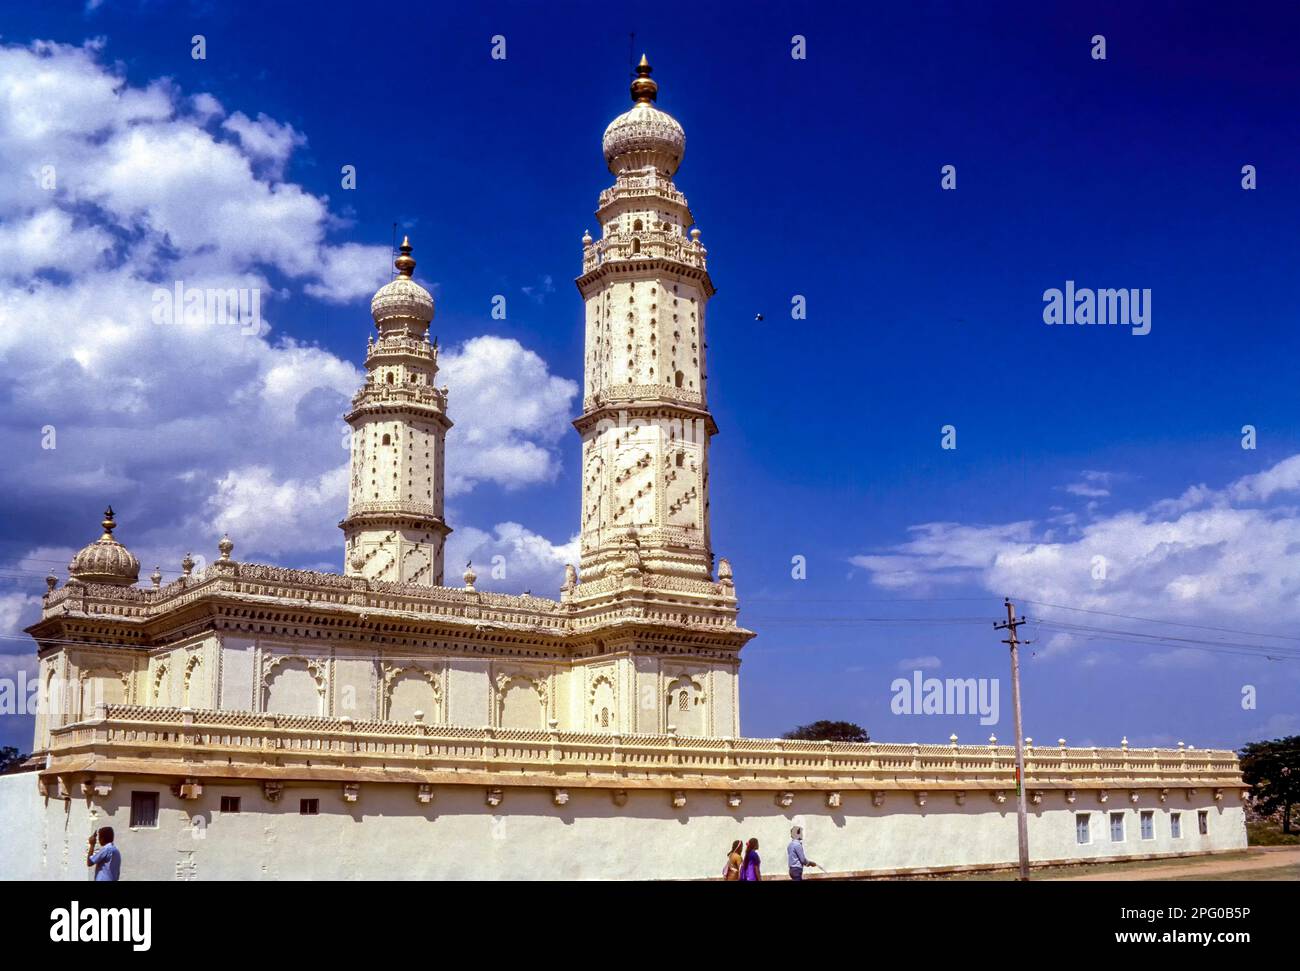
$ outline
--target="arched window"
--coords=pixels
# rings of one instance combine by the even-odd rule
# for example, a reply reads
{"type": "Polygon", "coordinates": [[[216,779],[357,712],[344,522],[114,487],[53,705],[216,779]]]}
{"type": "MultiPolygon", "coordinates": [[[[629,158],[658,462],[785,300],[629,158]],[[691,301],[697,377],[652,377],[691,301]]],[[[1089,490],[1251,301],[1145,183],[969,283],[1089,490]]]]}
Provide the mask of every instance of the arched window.
{"type": "Polygon", "coordinates": [[[686,690],[682,690],[679,694],[678,699],[678,707],[679,711],[689,711],[689,698],[686,690]]]}
{"type": "Polygon", "coordinates": [[[632,245],[632,254],[638,254],[641,252],[639,239],[634,239],[632,245]]]}
{"type": "Polygon", "coordinates": [[[602,728],[609,728],[609,712],[608,708],[602,708],[601,712],[600,721],[602,728]]]}
{"type": "Polygon", "coordinates": [[[680,468],[684,467],[684,453],[678,452],[675,458],[677,467],[680,468]]]}
{"type": "Polygon", "coordinates": [[[384,445],[391,445],[391,436],[388,434],[383,434],[381,444],[384,445]]]}
{"type": "Polygon", "coordinates": [[[675,375],[675,386],[679,388],[683,387],[684,376],[682,372],[677,371],[675,375]]]}
{"type": "Polygon", "coordinates": [[[633,226],[633,231],[642,231],[643,227],[642,219],[635,219],[633,226]]]}
{"type": "Polygon", "coordinates": [[[391,371],[386,374],[386,383],[390,384],[394,384],[394,375],[391,371]]]}

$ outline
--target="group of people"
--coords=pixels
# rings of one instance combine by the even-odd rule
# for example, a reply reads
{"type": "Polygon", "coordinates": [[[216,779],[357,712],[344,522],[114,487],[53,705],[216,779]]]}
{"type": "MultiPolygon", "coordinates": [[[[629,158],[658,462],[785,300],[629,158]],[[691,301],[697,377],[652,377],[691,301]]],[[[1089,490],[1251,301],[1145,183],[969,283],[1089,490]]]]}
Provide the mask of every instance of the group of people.
{"type": "MultiPolygon", "coordinates": [[[[750,838],[747,843],[741,840],[734,840],[722,875],[725,881],[762,881],[761,859],[758,851],[760,842],[755,838],[750,838]]],[[[794,825],[791,830],[791,838],[787,848],[787,861],[790,880],[799,881],[803,879],[803,872],[806,867],[816,867],[820,865],[807,859],[803,846],[803,827],[794,825]]]]}

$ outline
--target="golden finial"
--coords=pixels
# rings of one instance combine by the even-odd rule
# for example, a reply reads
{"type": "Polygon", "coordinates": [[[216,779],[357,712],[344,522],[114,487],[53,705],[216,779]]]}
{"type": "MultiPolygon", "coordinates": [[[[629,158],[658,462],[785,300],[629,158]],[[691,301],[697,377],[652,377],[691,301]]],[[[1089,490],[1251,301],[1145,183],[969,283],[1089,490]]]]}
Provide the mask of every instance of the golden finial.
{"type": "Polygon", "coordinates": [[[636,69],[637,77],[632,81],[630,89],[633,100],[638,103],[649,103],[655,101],[657,96],[657,83],[650,78],[653,69],[644,53],[636,69]]]}
{"type": "Polygon", "coordinates": [[[101,525],[105,532],[101,538],[103,540],[112,540],[112,532],[115,527],[114,513],[110,505],[106,510],[101,525]]]}
{"type": "Polygon", "coordinates": [[[416,265],[416,261],[411,257],[412,247],[409,241],[409,236],[404,236],[402,244],[399,248],[401,255],[395,260],[394,264],[400,275],[410,278],[416,265]]]}

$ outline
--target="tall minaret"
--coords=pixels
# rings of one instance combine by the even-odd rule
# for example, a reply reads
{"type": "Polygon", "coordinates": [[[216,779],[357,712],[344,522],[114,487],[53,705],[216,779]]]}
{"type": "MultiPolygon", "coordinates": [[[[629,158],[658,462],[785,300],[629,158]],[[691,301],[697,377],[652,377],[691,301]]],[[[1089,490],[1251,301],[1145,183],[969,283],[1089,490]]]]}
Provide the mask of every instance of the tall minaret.
{"type": "Polygon", "coordinates": [[[444,441],[451,422],[446,416],[447,391],[433,386],[437,370],[437,346],[429,344],[428,329],[435,311],[431,295],[411,278],[416,265],[409,240],[404,238],[395,266],[399,275],[375,294],[370,309],[380,336],[369,340],[366,383],[353,398],[352,409],[344,418],[352,428],[348,516],[339,524],[346,537],[345,567],[347,573],[373,579],[433,586],[442,585],[444,542],[451,529],[444,523],[444,441]]]}
{"type": "Polygon", "coordinates": [[[645,572],[708,580],[712,575],[708,498],[708,445],[717,428],[706,406],[705,305],[715,291],[706,269],[706,254],[686,200],[671,180],[684,155],[685,134],[676,120],[654,106],[658,89],[644,55],[631,86],[633,107],[610,123],[603,137],[604,156],[616,183],[601,193],[597,211],[600,239],[583,236],[583,274],[575,281],[585,301],[585,382],[583,415],[573,423],[582,436],[581,578],[585,584],[638,560],[645,572]]]}

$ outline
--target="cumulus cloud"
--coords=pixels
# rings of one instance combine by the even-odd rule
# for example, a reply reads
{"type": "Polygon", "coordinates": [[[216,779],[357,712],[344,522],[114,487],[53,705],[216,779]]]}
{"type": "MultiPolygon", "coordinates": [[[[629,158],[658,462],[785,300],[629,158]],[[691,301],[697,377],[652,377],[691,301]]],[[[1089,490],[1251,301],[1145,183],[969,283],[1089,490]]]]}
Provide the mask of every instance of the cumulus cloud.
{"type": "MultiPolygon", "coordinates": [[[[852,557],[852,563],[869,571],[874,584],[892,590],[964,583],[1038,602],[1033,611],[1044,618],[1081,620],[1080,616],[1042,605],[1051,604],[1185,623],[1230,622],[1258,631],[1300,620],[1300,510],[1294,503],[1300,488],[1299,454],[1217,489],[1201,484],[1185,490],[1179,497],[1155,502],[1144,509],[1116,512],[1062,529],[1055,521],[981,525],[930,523],[912,527],[912,538],[883,551],[852,557]]],[[[1192,664],[1205,657],[1203,652],[1178,649],[1146,658],[1151,665],[1192,664]]],[[[1077,646],[1083,638],[1058,633],[1043,644],[1041,655],[1061,654],[1077,646]]]]}
{"type": "Polygon", "coordinates": [[[241,111],[236,111],[223,122],[222,127],[236,135],[243,149],[250,158],[267,164],[268,173],[279,177],[295,148],[305,144],[307,139],[290,125],[279,123],[260,112],[254,121],[241,111]]]}
{"type": "Polygon", "coordinates": [[[440,377],[452,388],[449,411],[456,424],[448,435],[447,496],[468,492],[478,482],[489,480],[511,488],[554,480],[560,469],[553,448],[569,430],[570,407],[578,389],[574,381],[549,374],[545,361],[513,339],[486,336],[472,339],[440,356],[440,377]]]}
{"type": "Polygon", "coordinates": [[[530,590],[540,596],[553,596],[563,581],[565,563],[576,564],[579,552],[579,537],[575,534],[566,543],[558,545],[514,522],[503,522],[489,532],[470,527],[459,529],[448,538],[445,565],[445,584],[452,586],[459,584],[465,565],[473,561],[478,588],[508,591],[530,590]]]}
{"type": "MultiPolygon", "coordinates": [[[[226,107],[208,92],[186,93],[167,80],[135,86],[105,60],[102,43],[73,46],[39,41],[28,46],[0,45],[0,168],[14,176],[0,181],[0,443],[0,489],[85,526],[85,541],[94,540],[104,503],[117,506],[120,536],[147,565],[160,561],[169,577],[186,550],[212,555],[218,535],[229,530],[241,557],[285,557],[302,564],[340,561],[348,452],[342,415],[362,379],[359,361],[370,325],[364,302],[391,275],[389,247],[330,239],[343,225],[325,200],[282,177],[305,136],[283,121],[226,107]],[[356,355],[350,360],[279,332],[276,308],[296,299],[348,304],[357,307],[356,355]],[[158,296],[183,288],[259,291],[262,320],[257,329],[157,317],[158,296]]],[[[551,374],[543,360],[514,340],[483,336],[443,351],[441,382],[450,385],[454,428],[448,450],[451,495],[490,481],[512,488],[553,481],[576,384],[551,374]]],[[[481,551],[506,551],[519,559],[521,577],[554,565],[545,540],[509,523],[479,537],[481,551]]],[[[30,623],[33,602],[22,597],[5,600],[7,611],[30,623]]],[[[15,530],[8,539],[36,545],[40,537],[15,530]]],[[[26,570],[37,587],[49,564],[26,570]]]]}

